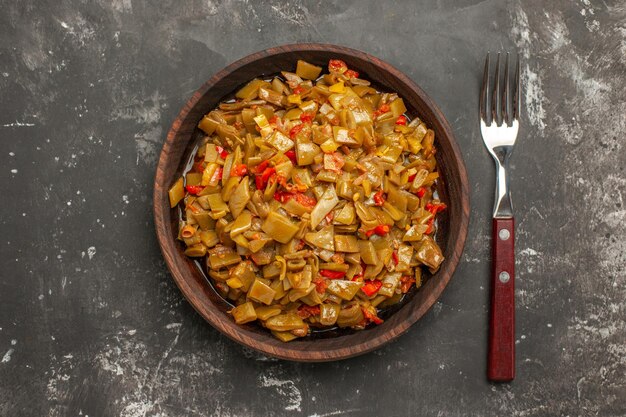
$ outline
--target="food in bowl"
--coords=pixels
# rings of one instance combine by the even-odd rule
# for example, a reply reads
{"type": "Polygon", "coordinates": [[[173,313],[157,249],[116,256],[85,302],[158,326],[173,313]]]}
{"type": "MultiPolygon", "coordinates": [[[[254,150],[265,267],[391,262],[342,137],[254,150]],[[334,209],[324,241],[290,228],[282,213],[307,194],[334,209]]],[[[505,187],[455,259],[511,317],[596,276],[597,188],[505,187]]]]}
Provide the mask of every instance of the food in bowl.
{"type": "Polygon", "coordinates": [[[186,171],[169,190],[170,206],[182,209],[178,238],[184,242],[186,256],[205,260],[207,272],[217,291],[235,306],[230,312],[238,324],[258,321],[284,342],[308,335],[314,329],[344,328],[363,329],[372,323],[381,325],[380,310],[400,302],[411,289],[422,285],[423,268],[435,273],[445,258],[434,238],[437,214],[447,206],[437,198],[438,175],[434,132],[416,117],[410,121],[402,98],[395,92],[381,92],[340,60],[330,60],[326,74],[321,67],[298,60],[295,72],[284,71],[274,77],[254,79],[202,118],[197,127],[204,133],[186,171]]]}

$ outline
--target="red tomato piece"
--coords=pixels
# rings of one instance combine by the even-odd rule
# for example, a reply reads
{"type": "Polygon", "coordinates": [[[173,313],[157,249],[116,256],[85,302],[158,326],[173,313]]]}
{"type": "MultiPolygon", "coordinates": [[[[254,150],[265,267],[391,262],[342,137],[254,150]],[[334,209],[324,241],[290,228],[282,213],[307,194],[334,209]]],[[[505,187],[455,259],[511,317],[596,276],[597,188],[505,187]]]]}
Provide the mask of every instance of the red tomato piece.
{"type": "Polygon", "coordinates": [[[381,206],[385,203],[386,199],[384,195],[384,193],[382,189],[375,193],[375,194],[373,198],[374,202],[377,206],[381,206]]]}
{"type": "Polygon", "coordinates": [[[367,309],[363,307],[362,306],[362,310],[363,314],[367,320],[376,324],[379,325],[383,323],[383,320],[381,319],[376,315],[371,312],[367,309]]]}
{"type": "Polygon", "coordinates": [[[366,280],[365,282],[364,280],[364,286],[360,289],[369,297],[370,297],[379,291],[383,284],[381,280],[366,280]]]}
{"type": "Polygon", "coordinates": [[[352,70],[348,70],[344,72],[344,76],[345,75],[349,78],[357,78],[359,77],[359,73],[356,71],[352,70]]]}
{"type": "Polygon", "coordinates": [[[342,271],[335,271],[323,269],[319,271],[321,276],[331,279],[340,279],[346,276],[346,272],[342,271]]]}
{"type": "Polygon", "coordinates": [[[406,125],[407,123],[407,119],[404,115],[400,115],[397,119],[395,123],[397,125],[406,125]]]}
{"type": "Polygon", "coordinates": [[[231,169],[231,176],[237,177],[241,177],[247,174],[248,170],[247,165],[243,164],[238,164],[231,169]]]}
{"type": "Polygon", "coordinates": [[[294,150],[287,150],[289,151],[285,152],[285,156],[286,156],[291,160],[294,165],[297,165],[296,156],[296,154],[294,150]]]}
{"type": "Polygon", "coordinates": [[[315,116],[311,113],[305,112],[301,114],[299,118],[304,123],[311,123],[314,117],[315,116]]]}
{"type": "Polygon", "coordinates": [[[296,135],[302,131],[305,125],[303,123],[300,124],[295,126],[290,130],[289,135],[290,138],[293,139],[297,136],[296,135]]]}
{"type": "Polygon", "coordinates": [[[205,187],[204,186],[196,185],[188,185],[184,187],[189,194],[195,195],[199,194],[205,187]]]}
{"type": "Polygon", "coordinates": [[[328,68],[330,72],[336,72],[343,73],[348,70],[347,64],[343,61],[338,59],[331,59],[329,62],[328,68]]]}

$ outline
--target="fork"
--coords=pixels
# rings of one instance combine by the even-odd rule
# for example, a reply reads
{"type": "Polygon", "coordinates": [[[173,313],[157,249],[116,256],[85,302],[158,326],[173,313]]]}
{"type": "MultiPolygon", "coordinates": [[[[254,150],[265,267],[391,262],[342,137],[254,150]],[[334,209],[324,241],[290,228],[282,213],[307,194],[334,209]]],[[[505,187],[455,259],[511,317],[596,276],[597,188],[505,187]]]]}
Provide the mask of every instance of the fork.
{"type": "Polygon", "coordinates": [[[518,54],[513,84],[509,79],[509,53],[506,52],[503,81],[500,77],[500,53],[497,54],[496,68],[493,83],[490,76],[490,56],[488,52],[486,59],[480,98],[480,127],[484,144],[495,161],[497,174],[496,178],[495,203],[493,212],[491,297],[488,366],[487,374],[490,381],[504,382],[513,380],[515,376],[515,313],[514,290],[515,265],[514,246],[514,219],[509,184],[509,160],[518,134],[520,117],[520,59],[518,54]]]}

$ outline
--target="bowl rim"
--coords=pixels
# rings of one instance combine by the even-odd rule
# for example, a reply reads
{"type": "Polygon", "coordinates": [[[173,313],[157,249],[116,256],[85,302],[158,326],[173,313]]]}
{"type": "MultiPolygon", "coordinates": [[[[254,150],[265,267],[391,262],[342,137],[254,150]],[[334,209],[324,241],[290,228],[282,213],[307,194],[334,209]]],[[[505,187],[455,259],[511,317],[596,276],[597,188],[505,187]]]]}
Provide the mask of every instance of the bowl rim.
{"type": "MultiPolygon", "coordinates": [[[[371,352],[396,339],[404,333],[424,315],[440,297],[455,272],[462,255],[468,231],[469,221],[469,189],[467,172],[461,152],[451,127],[436,103],[414,82],[401,71],[379,58],[357,49],[326,43],[290,43],[251,53],[235,61],[214,74],[199,88],[192,95],[185,103],[169,129],[158,160],[154,182],[153,207],[155,227],[160,249],[173,279],[185,298],[199,315],[220,332],[235,342],[264,354],[281,359],[302,362],[317,362],[341,360],[371,352]],[[321,356],[318,350],[295,350],[290,348],[291,343],[271,346],[259,342],[259,337],[253,337],[234,321],[215,316],[215,312],[207,310],[191,295],[191,290],[176,260],[168,254],[168,249],[172,249],[177,243],[166,231],[164,215],[170,208],[163,207],[164,196],[167,192],[162,170],[169,157],[169,150],[181,127],[181,123],[198,102],[214,85],[240,68],[259,60],[286,53],[295,53],[299,51],[320,51],[347,55],[370,62],[377,67],[405,84],[419,96],[425,107],[430,109],[448,140],[456,169],[459,175],[460,199],[461,213],[458,230],[449,232],[457,232],[457,243],[450,257],[446,258],[446,269],[437,274],[438,283],[433,292],[420,308],[416,309],[402,321],[376,337],[366,338],[348,349],[339,346],[335,349],[326,349],[321,356]]],[[[319,342],[316,340],[304,340],[308,343],[319,342]]],[[[274,338],[268,331],[266,338],[274,338]]],[[[209,303],[216,309],[214,303],[209,303]]],[[[217,312],[224,315],[222,311],[217,312]]]]}

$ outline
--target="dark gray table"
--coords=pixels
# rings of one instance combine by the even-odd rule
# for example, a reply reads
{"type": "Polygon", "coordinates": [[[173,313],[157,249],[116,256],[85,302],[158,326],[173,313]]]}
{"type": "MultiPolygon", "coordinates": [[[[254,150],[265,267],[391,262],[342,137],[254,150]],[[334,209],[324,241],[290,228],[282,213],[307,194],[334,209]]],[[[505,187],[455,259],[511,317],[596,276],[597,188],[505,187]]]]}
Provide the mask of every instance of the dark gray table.
{"type": "Polygon", "coordinates": [[[3,199],[0,223],[0,416],[319,416],[621,416],[626,415],[626,254],[626,151],[624,147],[626,128],[626,10],[622,1],[426,1],[418,6],[410,1],[269,2],[263,1],[88,1],[0,1],[0,176],[3,199]],[[472,221],[463,261],[441,299],[427,315],[397,342],[369,355],[337,363],[307,365],[270,360],[230,342],[202,320],[183,299],[166,270],[154,235],[151,206],[152,184],[156,160],[169,125],[188,96],[218,69],[249,53],[274,45],[299,41],[331,42],[365,50],[395,65],[423,87],[441,107],[453,127],[466,160],[472,191],[472,221]],[[479,136],[476,109],[483,62],[486,50],[517,50],[522,54],[525,110],[522,133],[512,161],[514,200],[517,216],[517,380],[509,385],[489,385],[485,377],[493,167],[479,136]]]}

